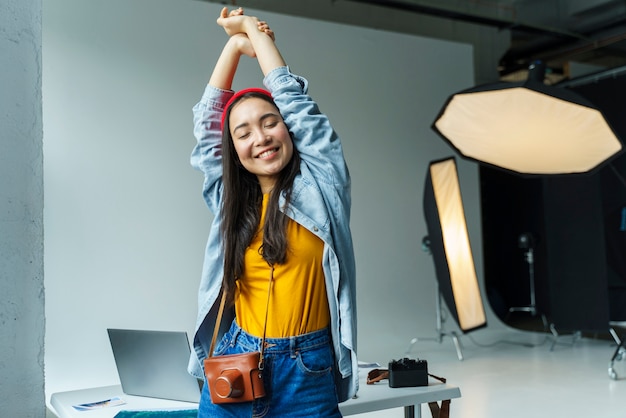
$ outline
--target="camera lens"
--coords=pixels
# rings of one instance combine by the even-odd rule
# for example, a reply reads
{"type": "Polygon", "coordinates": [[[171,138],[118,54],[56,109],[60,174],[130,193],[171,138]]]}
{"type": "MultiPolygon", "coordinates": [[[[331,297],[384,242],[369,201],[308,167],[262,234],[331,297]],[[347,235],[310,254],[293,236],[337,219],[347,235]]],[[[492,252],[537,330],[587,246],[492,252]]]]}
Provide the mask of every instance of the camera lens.
{"type": "Polygon", "coordinates": [[[236,398],[241,396],[244,392],[244,385],[242,376],[239,370],[234,369],[223,370],[219,377],[215,381],[214,389],[217,395],[221,398],[236,398]]]}

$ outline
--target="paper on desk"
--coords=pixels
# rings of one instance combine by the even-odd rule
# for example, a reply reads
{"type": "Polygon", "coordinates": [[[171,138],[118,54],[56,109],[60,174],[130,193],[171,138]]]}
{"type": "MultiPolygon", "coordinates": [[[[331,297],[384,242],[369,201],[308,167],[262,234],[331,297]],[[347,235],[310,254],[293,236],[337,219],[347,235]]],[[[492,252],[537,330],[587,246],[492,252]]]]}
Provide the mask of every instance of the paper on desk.
{"type": "Polygon", "coordinates": [[[73,408],[78,411],[85,411],[104,408],[109,407],[121,405],[127,403],[119,397],[114,397],[114,398],[88,403],[76,405],[73,405],[73,408]]]}

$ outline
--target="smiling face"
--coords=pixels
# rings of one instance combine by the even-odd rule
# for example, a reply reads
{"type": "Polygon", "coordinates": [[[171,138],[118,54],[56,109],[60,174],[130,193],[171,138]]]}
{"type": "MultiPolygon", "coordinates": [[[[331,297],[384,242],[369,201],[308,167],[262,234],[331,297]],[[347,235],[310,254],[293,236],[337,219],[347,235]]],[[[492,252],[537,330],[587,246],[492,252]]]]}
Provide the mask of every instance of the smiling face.
{"type": "Polygon", "coordinates": [[[274,186],[279,174],[292,158],[293,154],[293,144],[288,130],[277,108],[271,103],[260,98],[253,97],[242,99],[231,108],[229,119],[229,128],[235,150],[243,167],[258,178],[263,193],[269,192],[274,186]]]}

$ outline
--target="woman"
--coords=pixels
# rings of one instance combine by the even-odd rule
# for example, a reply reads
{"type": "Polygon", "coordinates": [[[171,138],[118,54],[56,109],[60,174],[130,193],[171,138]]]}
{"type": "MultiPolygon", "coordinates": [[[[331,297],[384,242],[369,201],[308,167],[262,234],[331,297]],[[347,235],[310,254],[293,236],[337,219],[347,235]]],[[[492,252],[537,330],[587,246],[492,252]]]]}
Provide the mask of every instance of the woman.
{"type": "Polygon", "coordinates": [[[243,14],[242,8],[229,12],[225,7],[217,21],[229,36],[200,102],[194,107],[194,132],[198,142],[191,156],[192,165],[205,173],[204,197],[214,217],[207,247],[199,293],[199,311],[189,372],[202,378],[202,361],[207,357],[222,289],[231,307],[222,319],[221,338],[214,351],[215,356],[261,350],[262,335],[266,335],[264,348],[265,364],[263,375],[266,397],[251,402],[213,405],[205,383],[199,409],[199,417],[241,416],[330,417],[341,416],[337,404],[355,395],[357,389],[355,268],[352,241],[349,225],[350,207],[350,179],[338,136],[316,104],[307,94],[307,80],[291,73],[274,42],[274,35],[265,22],[243,14]],[[257,58],[267,89],[247,89],[234,94],[231,88],[241,54],[257,58]]]}

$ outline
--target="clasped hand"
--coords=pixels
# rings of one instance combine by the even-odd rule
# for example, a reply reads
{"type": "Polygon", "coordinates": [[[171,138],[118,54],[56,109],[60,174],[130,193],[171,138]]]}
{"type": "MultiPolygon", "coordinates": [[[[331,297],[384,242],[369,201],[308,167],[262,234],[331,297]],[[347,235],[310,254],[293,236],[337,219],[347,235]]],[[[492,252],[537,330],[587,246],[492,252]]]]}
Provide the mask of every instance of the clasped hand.
{"type": "Polygon", "coordinates": [[[240,7],[229,12],[227,7],[224,7],[221,11],[220,15],[217,20],[218,25],[224,28],[225,32],[230,36],[231,36],[241,33],[251,36],[249,31],[255,30],[263,32],[275,40],[275,35],[268,25],[265,21],[260,21],[257,17],[244,15],[243,8],[240,7]]]}

